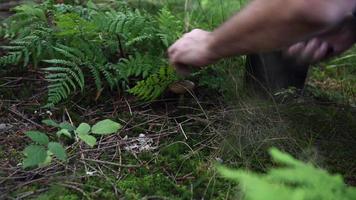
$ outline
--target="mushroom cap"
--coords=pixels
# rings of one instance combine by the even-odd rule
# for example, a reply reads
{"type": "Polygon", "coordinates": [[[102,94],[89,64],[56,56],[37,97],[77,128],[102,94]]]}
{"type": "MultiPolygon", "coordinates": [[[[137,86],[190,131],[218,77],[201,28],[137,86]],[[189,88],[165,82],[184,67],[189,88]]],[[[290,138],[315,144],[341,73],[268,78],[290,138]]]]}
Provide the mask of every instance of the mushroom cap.
{"type": "Polygon", "coordinates": [[[193,90],[195,87],[195,83],[191,81],[187,80],[180,80],[182,81],[178,81],[170,85],[169,88],[170,91],[176,94],[183,94],[187,92],[189,89],[190,91],[193,90]]]}

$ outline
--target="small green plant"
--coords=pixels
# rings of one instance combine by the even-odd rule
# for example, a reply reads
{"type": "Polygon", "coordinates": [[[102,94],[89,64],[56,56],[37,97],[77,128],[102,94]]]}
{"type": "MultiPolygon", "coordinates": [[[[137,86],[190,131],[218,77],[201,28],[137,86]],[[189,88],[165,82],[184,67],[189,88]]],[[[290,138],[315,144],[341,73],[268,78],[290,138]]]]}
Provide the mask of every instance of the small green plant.
{"type": "MultiPolygon", "coordinates": [[[[60,143],[56,142],[50,142],[49,137],[44,133],[37,131],[29,131],[25,133],[35,144],[32,144],[25,148],[24,152],[25,158],[23,161],[23,167],[25,168],[38,166],[40,167],[45,166],[51,163],[53,156],[57,158],[62,161],[67,161],[67,155],[64,147],[60,143]]],[[[86,123],[82,123],[76,128],[71,124],[67,122],[58,123],[50,119],[41,121],[46,125],[57,128],[59,130],[56,132],[58,139],[62,136],[66,137],[71,138],[75,137],[78,142],[79,139],[91,147],[95,147],[97,140],[93,135],[107,135],[115,133],[122,128],[121,124],[108,119],[103,120],[98,122],[92,126],[86,123]]]]}
{"type": "Polygon", "coordinates": [[[59,137],[64,136],[69,138],[73,138],[73,135],[77,140],[81,140],[91,147],[94,147],[96,144],[96,138],[92,135],[109,135],[115,133],[121,129],[122,125],[109,119],[107,119],[97,122],[95,125],[91,126],[89,124],[85,123],[81,123],[77,128],[67,122],[63,122],[59,124],[56,122],[52,120],[48,119],[49,120],[43,120],[43,123],[49,126],[53,127],[58,128],[57,135],[59,137]]]}
{"type": "Polygon", "coordinates": [[[273,159],[276,163],[284,165],[286,167],[272,169],[267,172],[267,174],[258,174],[240,170],[231,170],[224,167],[220,167],[219,170],[225,177],[233,180],[241,184],[241,189],[244,194],[243,198],[247,200],[284,200],[288,199],[293,200],[350,200],[356,198],[356,188],[348,187],[343,181],[342,177],[339,175],[331,175],[326,171],[315,167],[311,164],[307,164],[295,159],[290,155],[283,153],[276,149],[271,149],[270,153],[273,159]]]}
{"type": "Polygon", "coordinates": [[[25,133],[34,143],[26,147],[24,151],[24,154],[26,158],[23,160],[23,167],[25,168],[37,166],[43,166],[47,165],[51,162],[53,155],[57,158],[62,161],[66,161],[67,157],[67,155],[64,148],[60,143],[56,142],[51,142],[46,134],[38,131],[29,131],[25,133]]]}

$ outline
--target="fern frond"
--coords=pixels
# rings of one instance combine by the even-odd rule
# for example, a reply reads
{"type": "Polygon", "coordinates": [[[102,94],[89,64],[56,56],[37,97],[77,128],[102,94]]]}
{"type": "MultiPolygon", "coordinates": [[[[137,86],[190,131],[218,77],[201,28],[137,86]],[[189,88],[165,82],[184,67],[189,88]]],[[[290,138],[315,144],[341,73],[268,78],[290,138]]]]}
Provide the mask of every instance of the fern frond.
{"type": "Polygon", "coordinates": [[[95,65],[88,65],[89,68],[92,76],[94,80],[96,87],[97,91],[100,91],[101,90],[103,86],[102,87],[102,82],[100,72],[100,67],[95,65]]]}
{"type": "Polygon", "coordinates": [[[150,76],[146,79],[139,82],[137,84],[134,88],[130,89],[129,92],[130,93],[135,95],[142,100],[148,101],[153,100],[159,97],[166,89],[169,85],[177,80],[177,77],[173,68],[169,67],[161,67],[157,73],[150,76]]]}
{"type": "Polygon", "coordinates": [[[75,63],[69,61],[63,60],[53,59],[51,60],[44,60],[44,62],[51,64],[55,64],[61,67],[48,67],[43,69],[46,71],[52,73],[65,73],[69,76],[65,78],[67,79],[71,76],[73,78],[69,78],[75,80],[76,83],[80,88],[82,91],[84,88],[85,83],[84,79],[84,75],[82,71],[79,66],[75,63]]]}
{"type": "Polygon", "coordinates": [[[114,36],[119,36],[125,46],[125,48],[130,49],[131,47],[140,43],[154,39],[156,32],[156,27],[151,17],[138,11],[131,11],[129,10],[125,12],[111,12],[104,15],[98,15],[96,19],[95,19],[97,26],[107,34],[114,36]]]}
{"type": "Polygon", "coordinates": [[[54,59],[52,60],[45,60],[44,62],[57,65],[58,66],[48,67],[44,69],[47,72],[46,79],[49,83],[48,90],[48,106],[54,105],[65,99],[67,99],[69,95],[73,92],[77,90],[78,85],[82,91],[85,85],[83,73],[79,67],[74,63],[68,61],[62,60],[54,59]]]}
{"type": "Polygon", "coordinates": [[[14,65],[18,64],[22,55],[21,52],[15,52],[17,53],[13,53],[0,57],[0,66],[13,65],[14,65]]]}
{"type": "Polygon", "coordinates": [[[118,64],[107,63],[104,68],[100,68],[105,77],[106,81],[108,82],[111,89],[112,89],[115,87],[124,88],[122,89],[127,89],[128,87],[129,78],[123,69],[122,70],[118,64]]]}
{"type": "Polygon", "coordinates": [[[6,64],[18,64],[21,60],[26,67],[31,61],[36,67],[40,59],[46,54],[51,51],[52,45],[51,43],[52,39],[52,30],[48,28],[43,27],[39,27],[31,31],[28,35],[12,40],[7,46],[3,46],[2,49],[6,50],[7,54],[4,58],[0,58],[0,60],[7,60],[6,56],[17,55],[16,62],[10,63],[6,64]]]}
{"type": "Polygon", "coordinates": [[[33,29],[35,29],[40,26],[44,27],[48,27],[47,23],[47,17],[46,15],[47,11],[39,5],[37,4],[30,3],[28,4],[23,4],[14,8],[15,14],[10,17],[6,20],[5,21],[5,25],[6,23],[8,27],[7,34],[10,38],[21,37],[28,35],[31,31],[33,29]]]}
{"type": "Polygon", "coordinates": [[[159,23],[159,33],[157,34],[161,39],[161,40],[166,47],[168,47],[182,35],[184,30],[183,25],[183,21],[180,20],[176,17],[166,8],[162,8],[159,14],[157,19],[159,23]]]}
{"type": "Polygon", "coordinates": [[[138,53],[137,53],[133,56],[129,56],[129,58],[127,59],[121,59],[119,63],[118,64],[118,70],[122,71],[125,75],[127,77],[140,77],[145,78],[150,74],[154,73],[156,68],[154,67],[154,63],[151,58],[147,55],[142,55],[138,53]]]}

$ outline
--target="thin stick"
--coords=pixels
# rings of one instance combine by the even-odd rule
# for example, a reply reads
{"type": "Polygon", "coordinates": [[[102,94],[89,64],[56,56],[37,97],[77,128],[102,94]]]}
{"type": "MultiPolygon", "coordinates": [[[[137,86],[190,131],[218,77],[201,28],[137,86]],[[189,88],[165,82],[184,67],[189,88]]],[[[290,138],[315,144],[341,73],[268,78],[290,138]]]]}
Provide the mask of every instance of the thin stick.
{"type": "Polygon", "coordinates": [[[180,122],[179,124],[176,119],[174,119],[178,126],[180,130],[184,136],[187,141],[188,138],[180,122]]]}
{"type": "Polygon", "coordinates": [[[99,160],[93,159],[86,159],[84,160],[98,163],[111,165],[119,167],[132,168],[138,168],[142,166],[138,165],[125,165],[112,162],[99,160]]]}
{"type": "Polygon", "coordinates": [[[11,109],[7,109],[8,111],[18,116],[34,125],[39,128],[44,129],[44,127],[37,123],[29,119],[22,114],[15,110],[11,109]]]}

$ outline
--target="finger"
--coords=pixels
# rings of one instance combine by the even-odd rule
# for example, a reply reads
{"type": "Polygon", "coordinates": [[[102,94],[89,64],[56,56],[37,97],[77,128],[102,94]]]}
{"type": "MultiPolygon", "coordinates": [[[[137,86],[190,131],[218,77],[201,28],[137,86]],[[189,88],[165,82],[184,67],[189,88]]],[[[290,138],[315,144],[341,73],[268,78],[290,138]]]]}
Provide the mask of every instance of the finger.
{"type": "Polygon", "coordinates": [[[168,48],[168,55],[170,55],[174,54],[174,53],[177,48],[177,43],[178,41],[175,42],[175,43],[168,48]]]}
{"type": "Polygon", "coordinates": [[[302,62],[310,62],[312,59],[315,51],[319,48],[321,44],[320,40],[315,38],[308,42],[306,46],[301,53],[300,60],[302,62]]]}
{"type": "Polygon", "coordinates": [[[177,58],[176,54],[178,53],[174,52],[176,53],[171,53],[169,56],[169,62],[171,66],[176,67],[176,64],[174,64],[179,62],[177,62],[177,58]]]}
{"type": "Polygon", "coordinates": [[[170,62],[171,66],[173,66],[178,74],[183,76],[187,76],[191,73],[190,68],[187,64],[182,63],[180,59],[179,60],[179,55],[177,52],[173,54],[171,58],[170,56],[170,62]]]}
{"type": "Polygon", "coordinates": [[[294,45],[291,46],[287,51],[287,55],[291,57],[298,57],[301,53],[302,51],[305,47],[305,42],[302,42],[298,43],[294,45]]]}
{"type": "Polygon", "coordinates": [[[318,62],[326,58],[329,47],[328,43],[326,42],[322,42],[322,43],[319,48],[319,49],[316,50],[313,56],[313,57],[312,61],[314,62],[318,62]]]}
{"type": "Polygon", "coordinates": [[[179,39],[173,44],[169,47],[168,52],[170,54],[174,54],[175,50],[176,52],[178,48],[179,50],[182,45],[182,42],[184,42],[184,37],[183,37],[179,39]]]}

